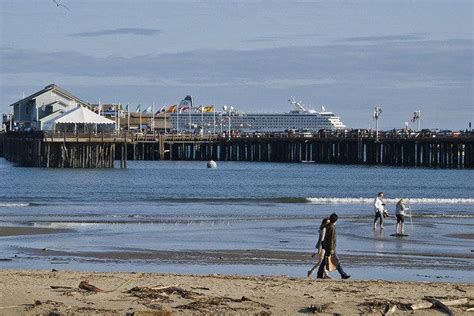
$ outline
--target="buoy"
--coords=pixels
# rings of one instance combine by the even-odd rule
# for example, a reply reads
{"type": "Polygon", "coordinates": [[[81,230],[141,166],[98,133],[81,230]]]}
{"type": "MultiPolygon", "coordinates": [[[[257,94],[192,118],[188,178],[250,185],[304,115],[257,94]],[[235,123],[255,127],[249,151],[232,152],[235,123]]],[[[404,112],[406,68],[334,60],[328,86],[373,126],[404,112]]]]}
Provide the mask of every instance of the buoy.
{"type": "Polygon", "coordinates": [[[208,160],[207,167],[207,168],[214,169],[218,168],[217,167],[217,165],[215,161],[211,160],[209,162],[208,160]]]}

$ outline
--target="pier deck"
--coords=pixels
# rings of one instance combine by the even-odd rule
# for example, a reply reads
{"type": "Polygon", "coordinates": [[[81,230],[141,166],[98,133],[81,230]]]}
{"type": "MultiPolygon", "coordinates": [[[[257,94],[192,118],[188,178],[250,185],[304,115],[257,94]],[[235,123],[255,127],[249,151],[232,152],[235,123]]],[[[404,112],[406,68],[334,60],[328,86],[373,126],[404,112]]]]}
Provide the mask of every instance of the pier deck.
{"type": "Polygon", "coordinates": [[[62,168],[113,168],[115,159],[120,161],[120,167],[125,168],[127,160],[191,160],[293,162],[302,162],[401,166],[447,168],[474,168],[474,133],[437,134],[417,134],[405,135],[381,132],[377,140],[372,133],[348,132],[303,134],[271,133],[265,134],[259,133],[227,136],[219,134],[200,135],[188,134],[146,134],[129,132],[89,134],[33,132],[11,132],[2,135],[0,140],[5,158],[19,166],[62,168]]]}

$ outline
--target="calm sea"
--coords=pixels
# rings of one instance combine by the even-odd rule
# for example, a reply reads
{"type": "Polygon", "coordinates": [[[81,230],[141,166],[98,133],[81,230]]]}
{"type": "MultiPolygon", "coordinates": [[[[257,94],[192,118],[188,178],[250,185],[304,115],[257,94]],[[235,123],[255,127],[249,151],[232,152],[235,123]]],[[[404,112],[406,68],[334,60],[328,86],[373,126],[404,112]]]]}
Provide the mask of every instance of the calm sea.
{"type": "Polygon", "coordinates": [[[474,214],[474,171],[276,163],[219,162],[216,170],[206,169],[206,162],[128,161],[128,169],[100,170],[74,170],[18,168],[0,158],[0,225],[67,228],[72,230],[62,234],[0,237],[1,258],[13,260],[0,262],[1,268],[45,268],[111,271],[149,271],[194,273],[277,274],[304,276],[309,267],[319,224],[323,217],[335,212],[339,214],[337,247],[345,269],[356,278],[458,281],[473,282],[474,252],[473,240],[474,214]],[[304,259],[245,262],[179,261],[133,258],[133,252],[173,251],[202,252],[217,251],[277,251],[290,258],[292,253],[309,253],[304,259]],[[387,219],[384,232],[372,231],[373,210],[372,201],[378,190],[386,193],[387,208],[393,214],[398,198],[409,198],[412,218],[407,220],[406,231],[410,236],[401,239],[390,236],[395,230],[394,218],[387,219]],[[79,253],[101,253],[128,253],[130,255],[114,259],[92,255],[82,257],[79,253]],[[44,248],[58,252],[53,256],[37,251],[44,248]]]}

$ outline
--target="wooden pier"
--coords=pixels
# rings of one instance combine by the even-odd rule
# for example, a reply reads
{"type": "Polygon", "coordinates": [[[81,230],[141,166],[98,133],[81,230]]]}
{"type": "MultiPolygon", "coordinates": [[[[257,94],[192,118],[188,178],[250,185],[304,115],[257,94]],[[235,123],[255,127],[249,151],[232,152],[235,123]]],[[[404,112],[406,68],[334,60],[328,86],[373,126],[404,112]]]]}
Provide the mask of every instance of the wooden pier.
{"type": "Polygon", "coordinates": [[[444,135],[411,137],[382,134],[378,140],[369,135],[322,135],[314,134],[310,136],[302,135],[274,136],[270,135],[226,138],[218,137],[211,139],[177,136],[162,137],[162,147],[167,151],[161,153],[161,159],[170,160],[189,160],[244,161],[282,162],[305,162],[343,164],[357,164],[414,167],[459,168],[474,168],[474,135],[453,137],[444,135]]]}
{"type": "Polygon", "coordinates": [[[68,168],[114,168],[116,157],[118,155],[121,168],[126,168],[126,151],[127,145],[131,140],[129,134],[85,134],[63,133],[28,132],[10,132],[3,135],[3,154],[6,159],[18,166],[25,167],[68,168]],[[119,152],[115,151],[119,145],[119,152]]]}
{"type": "Polygon", "coordinates": [[[306,162],[340,164],[354,164],[442,168],[474,168],[474,134],[470,133],[401,135],[393,133],[379,133],[379,138],[375,140],[375,135],[369,133],[349,132],[302,134],[259,134],[233,135],[229,138],[224,135],[214,134],[201,136],[190,134],[146,134],[125,132],[112,134],[80,134],[29,132],[11,132],[3,135],[3,149],[5,158],[19,166],[58,168],[113,168],[116,160],[120,161],[120,168],[126,168],[127,160],[194,160],[284,162],[306,162]]]}

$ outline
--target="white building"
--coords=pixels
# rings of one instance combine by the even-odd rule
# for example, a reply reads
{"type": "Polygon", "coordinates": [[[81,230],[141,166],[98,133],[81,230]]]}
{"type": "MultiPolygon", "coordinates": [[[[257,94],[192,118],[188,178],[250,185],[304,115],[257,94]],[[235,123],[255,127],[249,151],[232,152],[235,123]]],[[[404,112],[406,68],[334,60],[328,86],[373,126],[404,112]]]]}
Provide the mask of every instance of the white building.
{"type": "Polygon", "coordinates": [[[10,105],[13,109],[13,120],[19,129],[32,129],[41,130],[44,122],[49,121],[65,112],[77,107],[78,105],[90,108],[89,104],[76,97],[67,91],[59,87],[54,84],[50,84],[43,89],[10,105]]]}

